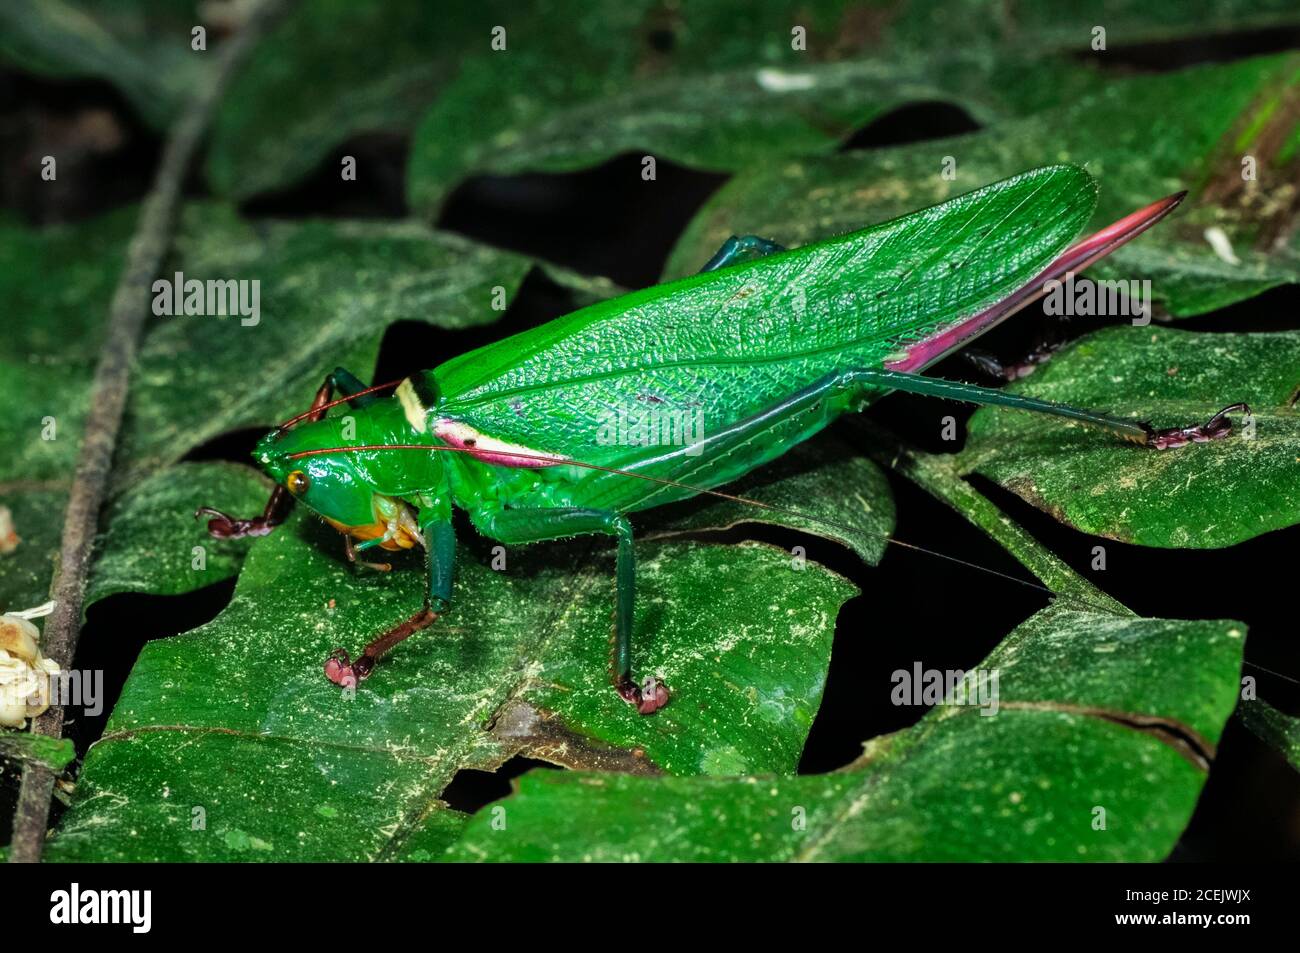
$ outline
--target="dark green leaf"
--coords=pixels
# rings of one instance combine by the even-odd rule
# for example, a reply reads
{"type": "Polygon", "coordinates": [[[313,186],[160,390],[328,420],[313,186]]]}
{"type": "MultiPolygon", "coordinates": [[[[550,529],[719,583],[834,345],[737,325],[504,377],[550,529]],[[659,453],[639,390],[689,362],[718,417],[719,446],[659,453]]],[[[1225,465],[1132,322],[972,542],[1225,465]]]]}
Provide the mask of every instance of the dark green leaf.
{"type": "Polygon", "coordinates": [[[323,678],[321,663],[335,645],[353,648],[418,608],[424,579],[414,558],[387,575],[350,571],[336,554],[340,540],[313,520],[297,518],[252,548],[230,606],[214,621],[188,634],[146,645],[102,738],[90,751],[73,806],[50,849],[50,857],[89,859],[354,859],[429,855],[443,788],[462,767],[490,768],[517,752],[579,767],[687,774],[793,771],[820,700],[836,612],[853,587],[814,564],[795,573],[785,554],[760,546],[725,547],[683,543],[639,544],[637,647],[640,672],[663,676],[674,690],[674,702],[651,718],[639,716],[618,698],[607,681],[607,644],[613,599],[612,554],[577,543],[510,550],[505,572],[491,570],[492,553],[462,548],[454,609],[433,628],[398,647],[351,699],[323,678]],[[195,806],[206,808],[206,831],[191,829],[195,806]]]}
{"type": "Polygon", "coordinates": [[[20,543],[12,553],[0,554],[0,611],[29,608],[46,600],[61,533],[63,512],[103,325],[137,212],[126,209],[89,222],[41,229],[29,228],[9,219],[0,219],[0,294],[13,316],[0,343],[0,404],[7,410],[0,418],[0,441],[7,449],[0,462],[0,505],[9,508],[20,543]]]}
{"type": "Polygon", "coordinates": [[[103,522],[108,528],[99,540],[85,604],[89,605],[112,594],[131,592],[167,595],[187,593],[236,575],[253,540],[216,540],[207,535],[206,521],[194,518],[197,508],[217,504],[230,513],[259,513],[267,501],[271,483],[248,466],[214,463],[182,463],[165,469],[126,490],[109,508],[103,522]]]}
{"type": "MultiPolygon", "coordinates": [[[[216,119],[207,164],[208,176],[219,194],[237,199],[284,188],[311,171],[347,140],[361,134],[408,134],[443,82],[452,74],[460,57],[473,49],[487,49],[493,4],[431,4],[424,0],[386,0],[382,3],[352,3],[333,0],[299,0],[259,44],[230,87],[216,119]]],[[[362,159],[356,170],[358,184],[380,173],[362,159]]],[[[328,170],[330,176],[342,176],[341,164],[328,170]]]]}
{"type": "Polygon", "coordinates": [[[1182,739],[1188,737],[1210,752],[1234,704],[1244,630],[1234,623],[1134,619],[1081,611],[1059,604],[1036,615],[1012,634],[979,668],[999,672],[998,711],[948,704],[931,711],[916,727],[869,742],[860,761],[835,774],[788,778],[660,778],[537,772],[524,776],[516,796],[504,802],[504,828],[487,811],[473,817],[449,856],[457,860],[734,861],[742,860],[1153,861],[1167,856],[1189,818],[1205,778],[1204,765],[1182,739]]]}
{"type": "Polygon", "coordinates": [[[964,470],[983,473],[1060,520],[1087,532],[1141,545],[1199,548],[1227,546],[1300,521],[1300,501],[1294,492],[1296,461],[1300,454],[1300,414],[1291,402],[1300,384],[1300,333],[1210,334],[1151,327],[1117,327],[1098,332],[1074,343],[1038,372],[1011,387],[1018,392],[1150,421],[1157,427],[1198,425],[1229,403],[1245,400],[1253,411],[1253,424],[1234,417],[1238,432],[1228,438],[1168,451],[1145,450],[1091,430],[1032,414],[983,409],[971,418],[969,442],[959,461],[964,470]]]}
{"type": "MultiPolygon", "coordinates": [[[[508,302],[531,265],[528,259],[412,224],[329,221],[244,223],[222,206],[197,206],[187,209],[176,268],[188,280],[260,280],[260,319],[247,327],[240,316],[159,317],[144,341],[129,405],[119,481],[156,469],[226,430],[271,425],[304,410],[326,374],[341,364],[364,378],[372,371],[384,331],[397,320],[419,320],[450,330],[488,324],[502,316],[493,306],[494,288],[503,288],[508,302]]],[[[428,365],[437,364],[443,355],[429,354],[428,365]]]]}
{"type": "MultiPolygon", "coordinates": [[[[737,28],[733,9],[705,4],[665,8],[654,2],[602,4],[599,13],[575,19],[558,34],[544,15],[533,21],[511,16],[508,52],[472,56],[428,111],[417,130],[408,171],[410,202],[431,218],[449,191],[467,175],[574,170],[629,152],[720,171],[777,170],[787,157],[832,153],[857,128],[901,105],[936,100],[957,103],[985,123],[1056,105],[1107,83],[1086,61],[1105,62],[1107,54],[1093,49],[1095,26],[1104,23],[1108,42],[1119,47],[1202,34],[1211,28],[1295,24],[1297,16],[1286,0],[1265,2],[1199,0],[1197,15],[1174,3],[1079,4],[1073,0],[1006,7],[993,16],[982,0],[932,0],[875,8],[832,0],[806,3],[795,9],[782,0],[747,3],[744,29],[737,28]],[[793,49],[793,29],[805,30],[806,50],[793,49]]],[[[990,179],[1063,158],[1053,150],[990,179]]]]}
{"type": "Polygon", "coordinates": [[[1115,254],[1097,274],[1117,279],[1151,278],[1154,296],[1176,315],[1197,314],[1300,279],[1300,239],[1292,228],[1287,202],[1300,160],[1295,148],[1300,57],[1289,55],[1254,59],[1162,75],[1119,79],[1074,103],[964,137],[855,154],[793,160],[756,168],[739,175],[706,204],[675,249],[667,270],[669,277],[691,273],[731,234],[755,233],[791,246],[864,227],[1051,160],[1085,165],[1099,180],[1102,192],[1092,226],[1099,228],[1160,197],[1187,188],[1193,193],[1171,219],[1115,254]],[[1220,257],[1205,236],[1210,228],[1219,228],[1234,250],[1235,265],[1220,257]],[[1259,178],[1243,182],[1243,156],[1254,157],[1259,178]],[[954,162],[952,178],[944,177],[946,158],[954,162]]]}
{"type": "Polygon", "coordinates": [[[1238,710],[1243,723],[1259,738],[1279,752],[1293,768],[1300,772],[1300,719],[1283,713],[1262,700],[1243,700],[1238,710]]]}
{"type": "Polygon", "coordinates": [[[212,66],[211,53],[191,49],[191,30],[200,23],[193,0],[7,0],[0,8],[0,61],[31,72],[61,78],[95,78],[111,82],[153,127],[163,128],[212,66]]]}
{"type": "Polygon", "coordinates": [[[12,731],[0,727],[0,758],[11,759],[15,761],[42,765],[57,773],[74,760],[75,750],[71,740],[31,734],[26,732],[12,731]]]}

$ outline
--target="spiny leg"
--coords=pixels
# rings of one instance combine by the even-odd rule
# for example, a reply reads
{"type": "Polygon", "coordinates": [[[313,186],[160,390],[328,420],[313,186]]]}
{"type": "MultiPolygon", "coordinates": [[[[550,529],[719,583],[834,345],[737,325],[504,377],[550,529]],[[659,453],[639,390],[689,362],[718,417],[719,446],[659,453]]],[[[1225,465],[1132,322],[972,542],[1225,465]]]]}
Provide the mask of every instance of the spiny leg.
{"type": "MultiPolygon", "coordinates": [[[[293,507],[294,498],[284,486],[276,486],[261,515],[250,519],[234,518],[212,507],[200,507],[194,517],[209,516],[208,531],[213,538],[230,539],[267,535],[287,518],[293,507]]],[[[326,412],[323,407],[330,402],[336,389],[345,397],[367,388],[362,382],[344,368],[339,367],[325,378],[314,397],[306,421],[313,422],[320,420],[326,412]]],[[[351,402],[360,407],[375,399],[375,395],[364,395],[351,402]]]]}
{"type": "Polygon", "coordinates": [[[611,656],[611,673],[615,688],[622,699],[635,707],[642,715],[648,715],[665,706],[671,697],[667,687],[650,676],[639,687],[632,677],[632,636],[635,600],[635,569],[632,528],[626,517],[614,511],[563,507],[480,511],[470,514],[476,526],[488,536],[506,543],[522,543],[590,534],[613,535],[617,541],[616,575],[617,591],[615,626],[611,656]]]}
{"type": "Polygon", "coordinates": [[[775,242],[751,235],[741,237],[735,236],[730,237],[701,269],[700,273],[709,272],[745,261],[754,260],[776,252],[785,251],[785,247],[775,242]]]}
{"type": "Polygon", "coordinates": [[[421,529],[427,550],[428,590],[423,608],[401,623],[389,629],[368,643],[354,661],[345,649],[337,648],[329,656],[324,666],[326,678],[344,688],[353,688],[370,674],[380,658],[400,642],[431,625],[450,606],[455,554],[455,536],[449,513],[440,512],[422,524],[421,529]]]}
{"type": "Polygon", "coordinates": [[[1232,429],[1226,414],[1237,412],[1250,413],[1246,403],[1235,403],[1218,412],[1205,424],[1179,428],[1156,429],[1148,422],[1131,420],[1042,399],[1009,393],[1000,390],[897,371],[862,369],[849,372],[859,383],[880,389],[895,390],[968,402],[980,405],[1002,406],[1056,416],[1102,428],[1133,442],[1156,449],[1173,449],[1194,442],[1203,442],[1228,436],[1232,429]]]}

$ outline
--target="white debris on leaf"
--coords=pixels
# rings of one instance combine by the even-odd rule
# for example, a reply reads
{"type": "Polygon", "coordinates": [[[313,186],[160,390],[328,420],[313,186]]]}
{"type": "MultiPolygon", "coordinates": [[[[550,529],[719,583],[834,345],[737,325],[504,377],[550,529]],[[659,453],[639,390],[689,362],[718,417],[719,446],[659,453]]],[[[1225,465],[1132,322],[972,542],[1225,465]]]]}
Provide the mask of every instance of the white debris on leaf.
{"type": "Polygon", "coordinates": [[[816,84],[816,76],[811,74],[791,73],[773,68],[761,68],[756,71],[755,78],[758,85],[767,92],[782,93],[808,90],[814,88],[816,84]]]}
{"type": "Polygon", "coordinates": [[[1236,256],[1229,238],[1224,230],[1215,225],[1204,230],[1203,236],[1218,257],[1230,265],[1241,265],[1240,259],[1236,256]]]}
{"type": "Polygon", "coordinates": [[[17,534],[12,514],[8,507],[0,505],[0,555],[6,555],[14,551],[21,541],[17,534]]]}
{"type": "Polygon", "coordinates": [[[51,602],[35,609],[0,615],[0,727],[23,728],[26,718],[40,716],[49,706],[51,677],[60,671],[58,664],[41,655],[37,642],[39,631],[28,619],[50,614],[55,604],[51,602]]]}

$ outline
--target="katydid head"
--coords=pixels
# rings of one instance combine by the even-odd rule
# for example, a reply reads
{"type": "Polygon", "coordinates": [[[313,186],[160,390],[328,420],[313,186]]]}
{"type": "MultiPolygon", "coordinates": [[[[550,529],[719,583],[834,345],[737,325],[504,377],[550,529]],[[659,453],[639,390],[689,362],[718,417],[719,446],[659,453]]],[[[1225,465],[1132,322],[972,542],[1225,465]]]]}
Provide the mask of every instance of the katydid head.
{"type": "Polygon", "coordinates": [[[340,435],[339,417],[301,424],[291,429],[271,431],[258,442],[253,455],[259,466],[278,483],[322,517],[341,528],[367,526],[376,523],[376,491],[359,468],[356,456],[345,452],[293,458],[302,451],[345,444],[340,435]]]}

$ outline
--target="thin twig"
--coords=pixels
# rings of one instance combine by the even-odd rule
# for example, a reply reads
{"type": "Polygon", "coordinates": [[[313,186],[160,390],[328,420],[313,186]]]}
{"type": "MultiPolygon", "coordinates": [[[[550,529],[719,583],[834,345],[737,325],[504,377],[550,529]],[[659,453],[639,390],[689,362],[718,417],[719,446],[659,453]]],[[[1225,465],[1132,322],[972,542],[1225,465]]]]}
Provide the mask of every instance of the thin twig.
{"type": "MultiPolygon", "coordinates": [[[[146,197],[110,309],[107,335],[94,378],[89,409],[66,512],[59,563],[51,591],[57,604],[44,629],[43,653],[64,668],[71,666],[75,653],[93,544],[128,390],[129,376],[148,309],[151,286],[170,247],[174,222],[184,178],[207,131],[220,100],[240,61],[285,4],[279,0],[264,0],[246,22],[241,30],[221,47],[215,72],[174,124],[167,140],[152,190],[146,197]]],[[[54,776],[46,767],[29,763],[25,768],[14,823],[9,860],[16,863],[40,861],[45,840],[54,776]]],[[[62,733],[64,717],[62,706],[53,706],[33,722],[32,733],[58,738],[62,733]]]]}

